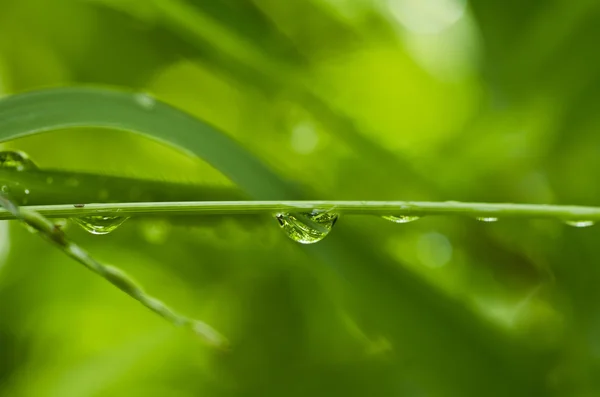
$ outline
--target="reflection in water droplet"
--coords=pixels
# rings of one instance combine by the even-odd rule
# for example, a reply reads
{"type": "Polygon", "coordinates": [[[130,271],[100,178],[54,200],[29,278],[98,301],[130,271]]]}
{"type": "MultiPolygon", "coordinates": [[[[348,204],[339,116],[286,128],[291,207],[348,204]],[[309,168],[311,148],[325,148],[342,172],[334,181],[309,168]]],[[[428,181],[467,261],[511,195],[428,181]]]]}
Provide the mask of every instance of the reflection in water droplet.
{"type": "Polygon", "coordinates": [[[496,217],[478,217],[475,219],[481,222],[490,223],[497,222],[498,220],[498,218],[496,217]]]}
{"type": "Polygon", "coordinates": [[[107,234],[113,231],[123,224],[129,217],[102,216],[104,215],[94,215],[90,216],[75,218],[70,218],[85,230],[92,234],[101,235],[107,234]]]}
{"type": "Polygon", "coordinates": [[[421,218],[419,216],[415,216],[401,215],[399,216],[391,215],[389,216],[382,216],[383,219],[396,223],[402,224],[412,222],[417,220],[421,218]]]}
{"type": "Polygon", "coordinates": [[[7,169],[11,169],[17,171],[23,171],[28,170],[37,169],[37,167],[29,158],[26,154],[22,152],[16,151],[6,150],[8,151],[0,151],[0,168],[7,169]]]}
{"type": "Polygon", "coordinates": [[[324,239],[329,233],[336,222],[339,216],[338,214],[329,212],[313,212],[309,213],[289,214],[277,214],[276,218],[282,228],[291,239],[302,244],[310,244],[318,242],[324,239]]]}
{"type": "Polygon", "coordinates": [[[146,93],[140,93],[135,95],[135,101],[142,107],[147,110],[151,110],[154,106],[156,102],[154,98],[150,95],[146,93]]]}
{"type": "Polygon", "coordinates": [[[586,220],[578,220],[574,221],[565,221],[565,224],[569,225],[569,226],[581,228],[593,226],[595,223],[594,221],[586,220]]]}

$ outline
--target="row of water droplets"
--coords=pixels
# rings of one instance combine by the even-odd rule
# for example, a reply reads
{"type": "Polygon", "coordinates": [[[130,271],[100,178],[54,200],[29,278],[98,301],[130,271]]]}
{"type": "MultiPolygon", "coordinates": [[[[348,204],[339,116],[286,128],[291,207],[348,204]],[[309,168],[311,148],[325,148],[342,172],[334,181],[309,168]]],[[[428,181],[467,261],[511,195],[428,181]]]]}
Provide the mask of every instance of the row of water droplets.
{"type": "MultiPolygon", "coordinates": [[[[332,211],[324,211],[314,210],[309,212],[281,213],[274,215],[280,226],[289,238],[301,244],[311,244],[321,241],[328,235],[339,218],[339,214],[332,211]]],[[[71,220],[90,233],[100,235],[107,234],[115,230],[130,218],[121,216],[89,215],[87,216],[70,218],[71,220]]],[[[25,154],[20,151],[0,151],[0,168],[18,171],[24,171],[38,169],[34,162],[25,154]]],[[[381,217],[391,222],[401,224],[409,223],[418,220],[420,216],[408,215],[387,215],[381,217]]],[[[585,220],[571,221],[564,221],[568,226],[579,227],[587,227],[595,225],[593,221],[585,220]]],[[[498,217],[485,216],[475,218],[479,221],[487,223],[498,222],[498,217]]],[[[10,194],[10,187],[4,184],[1,188],[3,193],[10,194]]],[[[23,189],[26,196],[30,193],[28,189],[23,189]]],[[[84,208],[83,204],[77,204],[76,208],[84,208]]],[[[51,179],[47,182],[52,183],[51,179]]]]}
{"type": "MultiPolygon", "coordinates": [[[[331,212],[317,211],[313,211],[309,213],[290,214],[290,213],[277,214],[276,217],[281,227],[291,239],[302,244],[310,244],[318,242],[324,239],[329,233],[339,218],[339,214],[331,212]],[[303,217],[320,226],[319,230],[313,226],[298,218],[298,214],[303,217]]],[[[394,223],[403,224],[413,222],[420,219],[420,216],[408,215],[387,215],[381,217],[384,219],[394,223]]],[[[596,222],[588,220],[571,220],[563,222],[567,225],[580,228],[593,226],[596,222]]],[[[490,223],[496,222],[500,219],[496,217],[485,216],[474,218],[479,222],[490,223]]]]}
{"type": "MultiPolygon", "coordinates": [[[[101,235],[110,233],[116,229],[128,219],[128,217],[109,216],[99,215],[88,216],[71,218],[72,221],[80,226],[85,230],[93,234],[101,235]]],[[[0,152],[0,168],[8,170],[21,171],[34,170],[38,168],[35,164],[24,152],[8,150],[0,152]]],[[[1,187],[2,192],[9,195],[11,194],[11,188],[6,184],[1,187]]],[[[30,193],[29,189],[23,189],[27,197],[30,193]]],[[[27,199],[22,199],[21,205],[27,204],[27,199]]],[[[47,181],[49,183],[54,183],[50,177],[47,181]]],[[[83,205],[76,205],[76,207],[83,207],[83,205]]],[[[61,225],[60,221],[57,225],[61,225]]]]}

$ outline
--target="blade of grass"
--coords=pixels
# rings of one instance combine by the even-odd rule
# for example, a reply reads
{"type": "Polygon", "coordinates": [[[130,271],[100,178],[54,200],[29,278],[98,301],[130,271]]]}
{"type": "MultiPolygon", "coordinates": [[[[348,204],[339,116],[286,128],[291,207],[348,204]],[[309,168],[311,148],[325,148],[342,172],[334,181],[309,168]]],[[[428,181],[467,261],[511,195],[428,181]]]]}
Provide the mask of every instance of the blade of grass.
{"type": "MultiPolygon", "coordinates": [[[[94,203],[82,205],[65,204],[61,205],[41,205],[24,207],[47,217],[72,217],[102,214],[108,216],[138,216],[223,215],[250,214],[305,213],[315,211],[331,211],[339,214],[384,216],[388,215],[425,216],[456,215],[477,218],[493,217],[498,218],[543,219],[554,219],[562,221],[586,221],[593,222],[600,221],[600,207],[497,203],[426,202],[393,201],[184,201],[178,202],[101,203],[94,203]]],[[[14,218],[9,210],[0,210],[0,220],[14,218]]]]}
{"type": "Polygon", "coordinates": [[[264,165],[232,140],[209,125],[146,95],[91,88],[62,88],[42,90],[8,97],[0,101],[0,142],[20,137],[63,128],[92,126],[110,128],[132,132],[177,148],[183,152],[203,159],[219,170],[233,182],[253,197],[260,199],[292,199],[297,197],[297,192],[287,184],[284,183],[264,165]]]}
{"type": "Polygon", "coordinates": [[[235,187],[202,185],[120,177],[105,175],[45,169],[41,170],[17,171],[0,169],[0,186],[7,186],[11,193],[11,197],[20,203],[26,203],[30,205],[44,205],[101,202],[145,202],[192,201],[244,200],[246,196],[242,191],[235,187]]]}
{"type": "Polygon", "coordinates": [[[17,219],[37,231],[43,237],[54,244],[68,256],[77,261],[93,272],[106,280],[150,310],[177,326],[188,327],[206,340],[211,346],[222,349],[227,347],[227,340],[211,327],[203,322],[189,318],[178,313],[162,302],[148,294],[129,276],[121,270],[113,266],[103,264],[92,257],[78,245],[67,238],[63,231],[46,218],[33,210],[21,208],[5,195],[0,193],[0,205],[17,219]]]}

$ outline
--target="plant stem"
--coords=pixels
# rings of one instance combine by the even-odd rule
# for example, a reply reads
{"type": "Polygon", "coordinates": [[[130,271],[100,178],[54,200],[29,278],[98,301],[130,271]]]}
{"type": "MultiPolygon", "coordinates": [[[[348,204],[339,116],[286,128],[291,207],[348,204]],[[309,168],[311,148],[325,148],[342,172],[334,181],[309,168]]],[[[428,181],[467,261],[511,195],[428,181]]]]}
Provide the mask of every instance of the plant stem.
{"type": "Polygon", "coordinates": [[[227,340],[206,323],[192,319],[178,313],[161,301],[146,293],[140,285],[124,272],[116,267],[104,264],[91,257],[87,252],[78,245],[68,239],[62,230],[44,216],[30,208],[20,207],[7,197],[0,193],[0,205],[16,219],[18,219],[55,245],[67,255],[80,263],[93,272],[102,277],[119,289],[146,307],[175,325],[191,328],[194,332],[201,336],[211,345],[218,348],[227,348],[227,340]]]}
{"type": "MultiPolygon", "coordinates": [[[[600,207],[572,206],[534,204],[484,203],[440,202],[378,201],[200,201],[198,202],[155,202],[70,205],[46,205],[22,207],[50,218],[79,217],[98,215],[109,216],[160,216],[230,214],[270,214],[292,212],[309,212],[313,210],[333,211],[344,214],[365,215],[404,215],[419,216],[442,215],[457,215],[473,217],[522,218],[550,218],[568,221],[600,221],[600,207]]],[[[14,215],[9,211],[0,209],[0,219],[13,219],[14,215]]]]}

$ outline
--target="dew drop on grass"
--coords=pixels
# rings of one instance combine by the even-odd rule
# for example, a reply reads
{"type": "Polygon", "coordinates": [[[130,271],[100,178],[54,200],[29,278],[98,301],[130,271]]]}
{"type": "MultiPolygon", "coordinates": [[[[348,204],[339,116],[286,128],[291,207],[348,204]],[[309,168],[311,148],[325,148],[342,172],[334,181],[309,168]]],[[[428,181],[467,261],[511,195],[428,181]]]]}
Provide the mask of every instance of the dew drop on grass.
{"type": "Polygon", "coordinates": [[[307,213],[289,213],[277,214],[276,218],[280,226],[284,231],[288,237],[297,242],[303,244],[311,244],[316,243],[324,239],[329,233],[339,217],[339,214],[328,212],[313,212],[307,213]]]}
{"type": "MultiPolygon", "coordinates": [[[[37,167],[33,161],[28,157],[28,155],[19,151],[7,150],[5,151],[0,151],[0,169],[19,172],[33,170],[37,169],[37,167]]],[[[30,189],[22,189],[19,183],[4,184],[0,189],[3,194],[10,194],[12,199],[17,201],[19,205],[26,205],[28,201],[27,197],[30,193],[30,189]]]]}
{"type": "Polygon", "coordinates": [[[399,215],[401,216],[390,215],[388,216],[382,216],[383,219],[396,223],[400,224],[409,223],[417,220],[421,218],[419,216],[399,215]]]}
{"type": "Polygon", "coordinates": [[[109,233],[115,230],[125,222],[129,217],[108,216],[100,215],[94,215],[92,216],[80,217],[71,219],[89,233],[99,235],[104,235],[109,233]]]}
{"type": "Polygon", "coordinates": [[[135,99],[136,103],[146,110],[151,110],[154,108],[156,101],[152,96],[146,93],[140,93],[135,95],[135,99]]]}
{"type": "Polygon", "coordinates": [[[572,220],[568,221],[565,221],[565,224],[569,226],[580,228],[588,227],[592,226],[596,223],[595,222],[590,220],[572,220]]]}
{"type": "Polygon", "coordinates": [[[498,220],[498,218],[496,217],[477,217],[476,220],[481,222],[490,223],[497,222],[498,220]]]}
{"type": "Polygon", "coordinates": [[[30,170],[37,169],[37,167],[25,153],[18,151],[6,150],[8,151],[0,151],[0,168],[4,169],[8,169],[18,171],[25,171],[30,170]]]}

